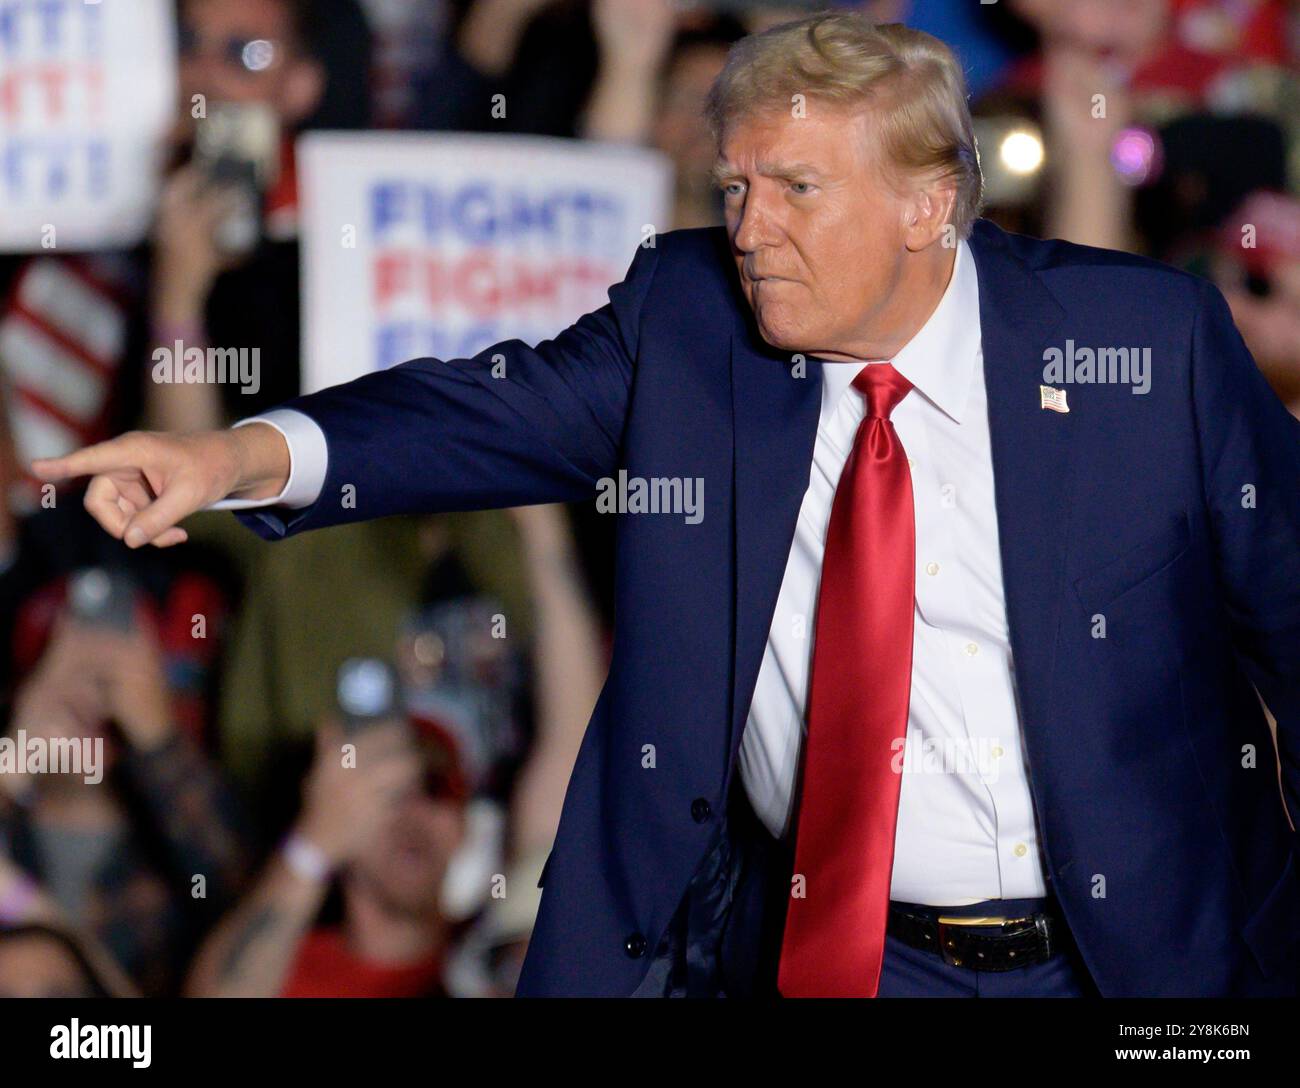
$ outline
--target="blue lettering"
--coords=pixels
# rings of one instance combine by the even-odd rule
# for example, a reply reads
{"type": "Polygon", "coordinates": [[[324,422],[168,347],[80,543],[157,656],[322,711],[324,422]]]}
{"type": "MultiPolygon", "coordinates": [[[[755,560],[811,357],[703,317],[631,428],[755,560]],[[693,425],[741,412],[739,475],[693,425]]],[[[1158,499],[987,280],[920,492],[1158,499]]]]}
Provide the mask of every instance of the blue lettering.
{"type": "MultiPolygon", "coordinates": [[[[614,196],[593,189],[561,190],[534,193],[522,188],[503,188],[483,179],[449,190],[426,184],[388,180],[374,184],[369,194],[369,212],[375,241],[382,246],[402,225],[419,233],[417,239],[433,246],[442,242],[446,233],[469,248],[537,238],[552,244],[590,252],[600,247],[620,224],[623,204],[614,196]]],[[[619,251],[612,256],[623,259],[622,243],[614,242],[619,251]]]]}
{"type": "Polygon", "coordinates": [[[382,242],[388,227],[401,221],[405,202],[406,187],[396,182],[384,182],[375,185],[371,192],[371,226],[373,235],[378,242],[382,242]]]}
{"type": "Polygon", "coordinates": [[[495,240],[498,232],[498,222],[492,211],[489,189],[487,183],[478,183],[467,187],[459,192],[453,200],[451,210],[452,221],[468,242],[477,245],[485,244],[495,240]],[[476,205],[482,205],[483,211],[476,216],[471,209],[476,205]]]}
{"type": "Polygon", "coordinates": [[[77,20],[81,29],[81,45],[86,55],[97,55],[102,45],[102,11],[100,5],[77,0],[71,3],[67,0],[0,0],[0,49],[7,58],[35,55],[38,50],[49,57],[62,54],[73,39],[72,20],[77,20]]]}

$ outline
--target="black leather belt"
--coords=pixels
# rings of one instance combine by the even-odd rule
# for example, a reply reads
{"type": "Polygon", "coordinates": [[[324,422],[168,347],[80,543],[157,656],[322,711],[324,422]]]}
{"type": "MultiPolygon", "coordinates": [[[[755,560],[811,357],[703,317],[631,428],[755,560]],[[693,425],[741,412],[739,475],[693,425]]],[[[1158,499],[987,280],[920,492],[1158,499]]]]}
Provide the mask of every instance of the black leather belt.
{"type": "Polygon", "coordinates": [[[1062,947],[1068,933],[1058,916],[1048,911],[1015,918],[996,916],[967,917],[945,914],[942,908],[934,908],[926,914],[890,904],[887,931],[910,946],[933,952],[951,965],[986,971],[1007,971],[1045,961],[1062,947]]]}

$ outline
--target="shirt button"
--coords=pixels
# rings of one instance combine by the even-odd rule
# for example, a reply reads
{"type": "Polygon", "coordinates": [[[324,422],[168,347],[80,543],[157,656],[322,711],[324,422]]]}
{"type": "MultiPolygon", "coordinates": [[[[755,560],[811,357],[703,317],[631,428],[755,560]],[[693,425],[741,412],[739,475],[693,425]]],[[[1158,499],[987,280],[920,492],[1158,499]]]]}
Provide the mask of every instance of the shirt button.
{"type": "Polygon", "coordinates": [[[1025,843],[1020,843],[1015,846],[1014,851],[1016,857],[1024,857],[1028,849],[1025,843]]]}
{"type": "Polygon", "coordinates": [[[708,820],[711,815],[711,806],[708,800],[704,798],[697,798],[692,802],[691,809],[691,815],[695,822],[702,823],[708,820]]]}
{"type": "Polygon", "coordinates": [[[1005,754],[1005,750],[1000,745],[992,747],[991,753],[994,758],[1000,758],[1005,754]]]}
{"type": "Polygon", "coordinates": [[[926,565],[925,570],[928,575],[932,576],[937,575],[939,568],[939,564],[935,562],[931,562],[926,565]]]}
{"type": "Polygon", "coordinates": [[[908,457],[909,468],[914,470],[916,466],[916,463],[914,459],[910,457],[908,457]]]}
{"type": "Polygon", "coordinates": [[[628,956],[632,958],[640,958],[645,952],[647,945],[647,939],[639,932],[628,936],[625,941],[625,950],[628,956]]]}
{"type": "Polygon", "coordinates": [[[979,649],[978,645],[972,642],[965,645],[965,651],[968,655],[973,657],[978,653],[979,649]]]}

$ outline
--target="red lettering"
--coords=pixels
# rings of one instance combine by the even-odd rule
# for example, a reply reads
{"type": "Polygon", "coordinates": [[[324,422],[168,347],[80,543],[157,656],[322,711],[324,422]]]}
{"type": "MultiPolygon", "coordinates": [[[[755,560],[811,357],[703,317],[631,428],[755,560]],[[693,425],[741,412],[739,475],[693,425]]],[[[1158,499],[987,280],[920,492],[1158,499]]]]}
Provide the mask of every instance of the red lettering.
{"type": "Polygon", "coordinates": [[[373,262],[374,303],[377,309],[382,312],[392,299],[405,293],[411,289],[413,256],[407,251],[391,251],[379,255],[373,262]]]}
{"type": "Polygon", "coordinates": [[[416,297],[430,313],[452,306],[477,319],[529,308],[554,307],[568,303],[584,306],[617,279],[617,270],[604,262],[578,257],[540,263],[481,249],[449,260],[438,254],[398,250],[383,251],[373,261],[374,304],[381,312],[402,297],[416,297]]]}

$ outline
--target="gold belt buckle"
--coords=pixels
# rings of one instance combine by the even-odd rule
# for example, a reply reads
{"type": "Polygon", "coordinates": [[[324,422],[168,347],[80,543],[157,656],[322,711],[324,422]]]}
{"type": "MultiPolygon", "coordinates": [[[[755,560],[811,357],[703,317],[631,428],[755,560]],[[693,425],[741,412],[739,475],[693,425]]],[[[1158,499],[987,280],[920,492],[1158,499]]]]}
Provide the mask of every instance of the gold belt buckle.
{"type": "Polygon", "coordinates": [[[939,950],[944,962],[954,966],[963,966],[962,961],[957,958],[952,946],[947,938],[946,930],[948,926],[997,926],[1004,927],[1009,924],[1030,921],[1028,917],[1010,919],[1000,916],[941,916],[936,919],[938,932],[939,950]]]}
{"type": "Polygon", "coordinates": [[[941,924],[976,926],[1003,925],[1028,920],[1027,918],[1010,919],[999,916],[995,917],[987,916],[938,916],[937,921],[941,924]]]}

